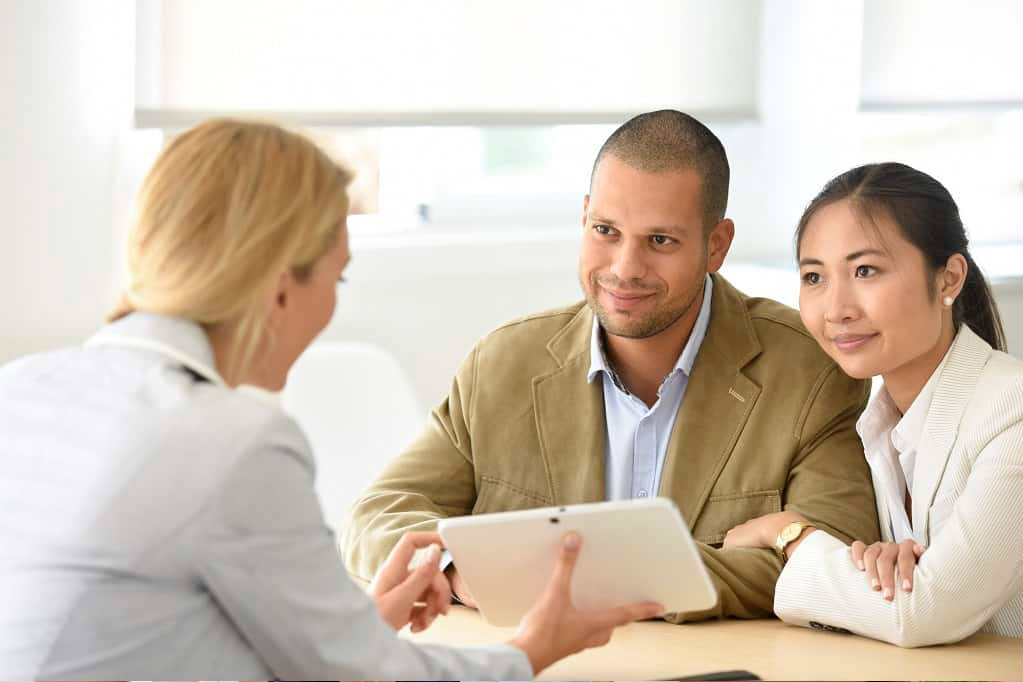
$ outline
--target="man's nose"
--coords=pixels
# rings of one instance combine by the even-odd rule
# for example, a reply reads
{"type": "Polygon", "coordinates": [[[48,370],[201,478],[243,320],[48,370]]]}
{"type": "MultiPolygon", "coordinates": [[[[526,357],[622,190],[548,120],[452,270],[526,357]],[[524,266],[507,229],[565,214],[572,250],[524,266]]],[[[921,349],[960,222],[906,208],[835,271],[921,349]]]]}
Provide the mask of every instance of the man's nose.
{"type": "Polygon", "coordinates": [[[634,240],[625,240],[616,251],[610,270],[612,274],[618,279],[624,282],[642,279],[646,274],[646,267],[643,256],[641,245],[634,240]]]}

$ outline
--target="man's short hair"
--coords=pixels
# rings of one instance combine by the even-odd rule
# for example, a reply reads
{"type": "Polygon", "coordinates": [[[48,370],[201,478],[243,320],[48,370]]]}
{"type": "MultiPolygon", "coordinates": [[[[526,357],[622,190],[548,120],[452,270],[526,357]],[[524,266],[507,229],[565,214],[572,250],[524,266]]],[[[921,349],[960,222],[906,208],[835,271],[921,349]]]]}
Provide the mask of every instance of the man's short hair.
{"type": "Polygon", "coordinates": [[[616,129],[602,146],[596,158],[591,175],[591,184],[599,164],[608,154],[639,170],[656,173],[691,169],[699,175],[702,181],[702,196],[707,230],[724,218],[727,202],[730,170],[723,144],[707,127],[691,116],[675,110],[665,109],[635,116],[616,129]]]}

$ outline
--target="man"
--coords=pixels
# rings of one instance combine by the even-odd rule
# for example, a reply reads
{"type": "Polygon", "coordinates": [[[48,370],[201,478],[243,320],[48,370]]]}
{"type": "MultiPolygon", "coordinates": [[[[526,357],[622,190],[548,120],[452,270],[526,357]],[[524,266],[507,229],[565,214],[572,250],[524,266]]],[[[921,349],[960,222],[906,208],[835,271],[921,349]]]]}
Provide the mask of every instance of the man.
{"type": "MultiPolygon", "coordinates": [[[[847,378],[825,355],[802,326],[797,312],[770,300],[747,298],[717,274],[731,245],[735,225],[725,215],[730,167],[721,143],[706,127],[684,113],[668,110],[637,115],[614,132],[598,153],[583,209],[583,235],[578,272],[586,302],[512,321],[479,341],[457,373],[449,397],[433,411],[425,432],[383,472],[354,508],[343,543],[344,559],[357,579],[371,576],[404,531],[432,529],[440,517],[659,495],[674,500],[695,536],[720,598],[710,611],[669,615],[673,622],[717,616],[757,617],[771,614],[774,585],[784,559],[772,550],[720,547],[727,530],[747,520],[778,509],[798,510],[815,525],[845,540],[873,541],[879,535],[870,477],[853,424],[868,398],[868,384],[847,378]]],[[[473,604],[455,565],[445,569],[456,596],[473,604]]]]}

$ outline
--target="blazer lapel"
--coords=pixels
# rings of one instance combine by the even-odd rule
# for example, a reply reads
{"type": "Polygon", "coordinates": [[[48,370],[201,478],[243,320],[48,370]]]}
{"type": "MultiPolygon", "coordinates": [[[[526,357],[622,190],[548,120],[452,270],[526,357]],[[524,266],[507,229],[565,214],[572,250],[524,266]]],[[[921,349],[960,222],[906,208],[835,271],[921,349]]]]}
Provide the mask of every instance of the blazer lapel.
{"type": "Polygon", "coordinates": [[[912,494],[913,520],[914,534],[918,542],[929,544],[929,513],[953,446],[966,405],[974,391],[981,372],[991,353],[991,348],[965,325],[962,325],[952,345],[938,381],[927,415],[923,432],[917,451],[912,494]]]}
{"type": "Polygon", "coordinates": [[[659,492],[677,501],[691,530],[717,478],[724,467],[760,393],[761,388],[743,374],[740,370],[761,352],[761,348],[741,294],[722,277],[714,274],[711,314],[708,330],[695,361],[683,401],[674,425],[665,457],[659,492]]]}
{"type": "Polygon", "coordinates": [[[532,387],[538,437],[554,504],[571,504],[605,500],[605,469],[606,425],[601,381],[588,383],[589,346],[593,317],[589,308],[584,305],[575,317],[546,347],[560,366],[555,372],[534,377],[532,387]]]}

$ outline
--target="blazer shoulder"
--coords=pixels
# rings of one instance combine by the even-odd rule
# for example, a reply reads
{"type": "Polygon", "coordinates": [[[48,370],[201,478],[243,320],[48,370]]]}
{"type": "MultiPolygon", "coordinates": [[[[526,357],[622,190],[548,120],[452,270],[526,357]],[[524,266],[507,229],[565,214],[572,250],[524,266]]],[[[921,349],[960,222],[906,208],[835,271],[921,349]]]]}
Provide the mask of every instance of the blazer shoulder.
{"type": "Polygon", "coordinates": [[[752,324],[762,346],[762,354],[768,358],[783,354],[789,362],[797,358],[802,366],[812,368],[817,371],[829,370],[837,367],[836,363],[825,353],[803,324],[798,311],[775,300],[764,298],[747,298],[746,303],[752,324]]]}
{"type": "Polygon", "coordinates": [[[573,304],[541,311],[516,318],[501,325],[490,332],[486,338],[507,333],[534,333],[541,330],[550,329],[555,333],[566,325],[579,314],[587,304],[581,301],[573,304]]]}
{"type": "Polygon", "coordinates": [[[791,336],[795,338],[801,337],[807,340],[813,341],[812,337],[801,321],[798,311],[772,299],[756,297],[746,298],[746,306],[752,321],[759,328],[769,328],[777,333],[791,336]]]}
{"type": "Polygon", "coordinates": [[[520,352],[536,349],[543,350],[552,339],[563,332],[585,312],[586,302],[578,302],[574,304],[537,312],[508,321],[486,334],[477,344],[477,348],[488,349],[511,347],[520,352]]]}
{"type": "Polygon", "coordinates": [[[963,416],[961,427],[993,435],[1023,420],[1023,362],[1003,352],[993,351],[984,365],[979,375],[968,406],[963,416]]]}

